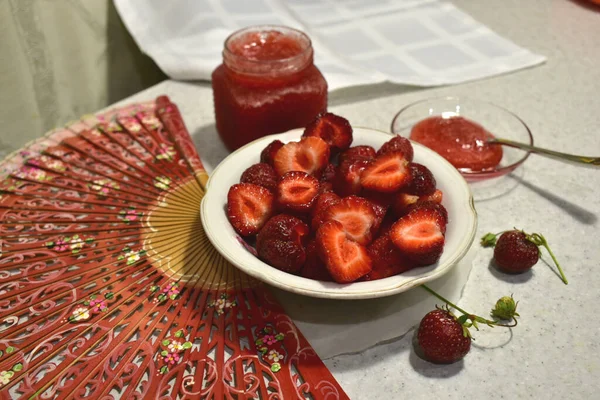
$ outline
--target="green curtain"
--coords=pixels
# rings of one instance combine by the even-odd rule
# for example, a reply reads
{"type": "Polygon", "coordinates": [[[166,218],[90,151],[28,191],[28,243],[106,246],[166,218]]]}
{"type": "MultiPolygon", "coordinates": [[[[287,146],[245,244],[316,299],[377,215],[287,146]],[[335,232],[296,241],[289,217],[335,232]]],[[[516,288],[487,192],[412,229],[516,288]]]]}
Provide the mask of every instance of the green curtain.
{"type": "Polygon", "coordinates": [[[152,61],[141,53],[127,32],[110,0],[0,0],[0,114],[2,125],[0,132],[0,157],[17,149],[27,142],[84,114],[91,113],[165,79],[164,75],[152,61]]]}

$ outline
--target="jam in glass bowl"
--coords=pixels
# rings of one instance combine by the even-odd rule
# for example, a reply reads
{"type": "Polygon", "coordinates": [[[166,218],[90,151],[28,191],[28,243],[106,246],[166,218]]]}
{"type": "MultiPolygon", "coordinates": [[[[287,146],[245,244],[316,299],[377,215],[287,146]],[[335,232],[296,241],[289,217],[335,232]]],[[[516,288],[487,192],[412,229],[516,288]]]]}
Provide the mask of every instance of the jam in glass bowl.
{"type": "Polygon", "coordinates": [[[393,133],[402,135],[431,148],[455,166],[468,181],[475,181],[502,176],[513,171],[528,158],[529,152],[496,144],[491,144],[487,141],[496,137],[533,145],[533,137],[527,125],[515,114],[491,103],[468,98],[445,97],[420,100],[401,109],[393,119],[391,129],[393,133]]]}

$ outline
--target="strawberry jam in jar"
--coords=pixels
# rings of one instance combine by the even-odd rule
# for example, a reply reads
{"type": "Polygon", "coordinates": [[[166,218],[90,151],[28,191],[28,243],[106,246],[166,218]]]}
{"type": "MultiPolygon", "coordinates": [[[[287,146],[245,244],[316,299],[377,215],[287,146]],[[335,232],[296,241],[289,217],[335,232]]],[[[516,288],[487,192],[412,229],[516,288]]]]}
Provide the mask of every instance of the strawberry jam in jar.
{"type": "Polygon", "coordinates": [[[327,84],[323,76],[313,63],[313,50],[311,42],[307,35],[292,28],[277,26],[257,26],[243,29],[234,33],[226,40],[223,52],[223,62],[212,72],[212,84],[217,131],[229,150],[234,150],[262,136],[278,133],[305,126],[327,108],[327,84]]]}

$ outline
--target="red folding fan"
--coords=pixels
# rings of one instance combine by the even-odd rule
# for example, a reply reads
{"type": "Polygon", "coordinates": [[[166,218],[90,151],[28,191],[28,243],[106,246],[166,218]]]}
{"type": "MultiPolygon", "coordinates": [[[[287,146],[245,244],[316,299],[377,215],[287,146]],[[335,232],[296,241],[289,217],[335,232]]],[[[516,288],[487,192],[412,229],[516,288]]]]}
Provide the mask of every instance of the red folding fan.
{"type": "Polygon", "coordinates": [[[0,398],[56,398],[265,399],[345,399],[345,393],[265,286],[240,272],[216,252],[203,232],[198,210],[208,178],[176,106],[166,97],[159,97],[155,102],[139,104],[81,121],[49,134],[0,162],[0,398]]]}

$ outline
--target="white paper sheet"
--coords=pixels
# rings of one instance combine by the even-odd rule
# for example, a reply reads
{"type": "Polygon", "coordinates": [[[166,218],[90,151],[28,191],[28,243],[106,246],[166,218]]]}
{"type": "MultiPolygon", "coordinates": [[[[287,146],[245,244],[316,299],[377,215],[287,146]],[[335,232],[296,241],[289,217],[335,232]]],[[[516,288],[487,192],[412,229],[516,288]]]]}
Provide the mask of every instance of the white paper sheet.
{"type": "MultiPolygon", "coordinates": [[[[275,295],[320,357],[326,359],[341,354],[359,352],[382,342],[404,335],[417,325],[426,313],[434,309],[435,305],[443,305],[439,300],[421,288],[418,287],[400,294],[378,299],[345,301],[320,299],[297,295],[277,289],[273,289],[275,295]]],[[[472,267],[475,252],[472,248],[463,259],[446,275],[428,284],[434,290],[452,302],[458,303],[472,267]]]]}
{"type": "Polygon", "coordinates": [[[212,70],[220,63],[223,44],[229,33],[246,26],[264,24],[288,25],[303,30],[312,38],[315,49],[315,62],[325,76],[331,90],[344,87],[388,81],[421,86],[432,86],[457,83],[484,78],[540,64],[546,59],[520,47],[496,34],[451,4],[437,0],[144,0],[113,0],[121,17],[137,43],[171,78],[182,80],[209,80],[212,70]]]}

